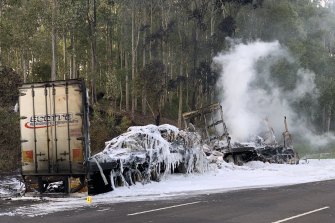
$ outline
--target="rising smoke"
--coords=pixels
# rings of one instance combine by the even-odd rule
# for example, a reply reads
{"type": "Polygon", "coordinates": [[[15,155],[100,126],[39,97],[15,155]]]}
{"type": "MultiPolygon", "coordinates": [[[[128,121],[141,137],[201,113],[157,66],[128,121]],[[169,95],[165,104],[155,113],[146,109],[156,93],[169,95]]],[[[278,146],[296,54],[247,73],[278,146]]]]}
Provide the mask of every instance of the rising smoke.
{"type": "MultiPolygon", "coordinates": [[[[276,134],[278,141],[282,140],[280,136],[284,129],[284,116],[287,116],[289,129],[292,134],[304,136],[307,140],[311,141],[315,144],[320,143],[324,144],[328,142],[329,136],[316,137],[311,126],[306,117],[295,109],[294,105],[298,103],[304,98],[308,97],[310,101],[315,101],[318,96],[318,91],[314,82],[315,74],[309,70],[298,68],[290,74],[290,87],[283,85],[273,75],[271,67],[283,61],[289,65],[295,62],[293,58],[285,47],[281,46],[278,41],[270,42],[264,42],[258,41],[246,44],[242,43],[232,44],[231,48],[227,52],[217,55],[214,59],[215,66],[219,68],[220,78],[217,84],[217,88],[221,93],[220,98],[224,111],[225,121],[232,139],[236,141],[244,141],[255,135],[261,134],[266,128],[264,123],[264,119],[268,119],[276,134]]],[[[283,78],[288,77],[283,74],[283,78]]]]}

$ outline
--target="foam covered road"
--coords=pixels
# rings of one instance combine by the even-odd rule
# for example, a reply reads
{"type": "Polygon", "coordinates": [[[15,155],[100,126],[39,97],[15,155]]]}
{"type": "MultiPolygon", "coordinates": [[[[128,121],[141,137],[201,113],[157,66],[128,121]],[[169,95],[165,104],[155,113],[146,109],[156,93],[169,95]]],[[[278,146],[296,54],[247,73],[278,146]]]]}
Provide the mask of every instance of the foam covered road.
{"type": "Polygon", "coordinates": [[[136,202],[102,205],[86,207],[70,211],[60,212],[38,217],[0,216],[0,223],[22,222],[29,223],[29,222],[40,223],[46,222],[51,223],[58,223],[92,222],[96,223],[109,222],[181,222],[185,223],[204,222],[236,223],[241,222],[255,223],[268,222],[295,222],[293,223],[335,222],[335,180],[326,181],[282,187],[263,189],[255,189],[231,192],[200,195],[168,200],[136,202]]]}

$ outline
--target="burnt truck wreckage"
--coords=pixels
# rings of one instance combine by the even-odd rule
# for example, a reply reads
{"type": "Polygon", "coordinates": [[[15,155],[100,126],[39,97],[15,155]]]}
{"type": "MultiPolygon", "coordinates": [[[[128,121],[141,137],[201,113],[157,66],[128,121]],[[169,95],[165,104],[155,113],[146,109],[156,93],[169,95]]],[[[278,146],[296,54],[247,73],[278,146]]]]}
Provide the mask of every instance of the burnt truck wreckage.
{"type": "Polygon", "coordinates": [[[131,186],[137,182],[146,183],[153,181],[160,181],[161,177],[167,174],[175,172],[181,173],[202,172],[207,171],[209,163],[202,148],[201,137],[198,133],[181,130],[171,125],[165,124],[159,126],[151,125],[130,127],[127,132],[107,142],[105,149],[101,152],[89,158],[89,168],[90,170],[88,182],[88,188],[89,194],[93,194],[110,191],[119,186],[131,186]]]}
{"type": "Polygon", "coordinates": [[[283,145],[278,144],[275,138],[273,129],[271,128],[267,119],[264,120],[267,130],[263,137],[259,136],[256,136],[248,142],[240,143],[238,142],[232,143],[223,116],[222,106],[218,103],[189,112],[183,114],[185,126],[197,126],[199,134],[202,136],[203,142],[209,148],[205,151],[208,156],[218,152],[222,154],[223,158],[226,162],[232,162],[237,165],[241,165],[246,162],[253,161],[260,161],[272,163],[278,163],[299,164],[299,155],[294,151],[291,134],[289,133],[286,118],[284,116],[284,122],[285,130],[282,135],[284,143],[283,145]]]}
{"type": "Polygon", "coordinates": [[[209,165],[214,163],[220,168],[222,161],[230,162],[239,165],[249,161],[260,161],[274,163],[287,163],[294,164],[298,163],[299,159],[292,146],[292,139],[287,127],[286,116],[284,120],[285,125],[284,140],[284,146],[279,145],[275,139],[273,130],[266,121],[268,131],[264,138],[257,136],[253,141],[246,143],[232,143],[227,128],[223,119],[223,113],[221,105],[217,103],[212,105],[189,112],[183,114],[185,125],[185,130],[180,130],[174,126],[165,124],[159,126],[151,125],[130,127],[127,132],[107,142],[105,149],[101,152],[89,158],[89,170],[88,189],[90,194],[94,194],[113,190],[119,186],[131,186],[137,182],[146,183],[152,181],[159,181],[161,177],[167,174],[176,172],[180,173],[203,172],[209,169],[209,165]]]}

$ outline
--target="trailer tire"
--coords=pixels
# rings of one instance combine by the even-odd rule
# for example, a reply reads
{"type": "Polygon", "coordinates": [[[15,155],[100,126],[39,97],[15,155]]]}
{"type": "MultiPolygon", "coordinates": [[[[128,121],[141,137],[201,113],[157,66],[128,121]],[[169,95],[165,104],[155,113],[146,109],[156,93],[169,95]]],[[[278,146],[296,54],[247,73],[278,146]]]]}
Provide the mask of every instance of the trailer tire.
{"type": "Polygon", "coordinates": [[[38,177],[38,192],[41,194],[45,192],[48,185],[47,182],[44,182],[42,177],[38,177]],[[46,183],[46,186],[43,184],[46,183]]]}

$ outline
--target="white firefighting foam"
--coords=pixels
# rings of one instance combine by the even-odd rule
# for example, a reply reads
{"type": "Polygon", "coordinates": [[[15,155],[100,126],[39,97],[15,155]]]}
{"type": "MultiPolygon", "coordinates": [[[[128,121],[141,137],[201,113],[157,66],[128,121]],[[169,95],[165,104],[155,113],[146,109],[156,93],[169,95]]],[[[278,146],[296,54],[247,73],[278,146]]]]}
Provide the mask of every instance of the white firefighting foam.
{"type": "MultiPolygon", "coordinates": [[[[85,194],[80,198],[44,198],[44,203],[37,203],[20,207],[4,209],[0,209],[0,216],[38,216],[61,211],[67,211],[84,207],[91,205],[102,205],[124,202],[145,201],[164,199],[174,199],[190,195],[214,193],[253,188],[263,188],[288,185],[326,180],[335,179],[335,160],[330,159],[328,160],[310,160],[307,162],[303,161],[300,165],[277,164],[262,163],[258,161],[250,162],[242,166],[236,166],[232,164],[223,162],[221,168],[201,174],[194,173],[192,174],[179,174],[169,175],[160,182],[152,182],[148,184],[144,184],[138,183],[130,188],[126,187],[119,187],[114,191],[94,196],[92,196],[92,204],[87,204],[85,194]]],[[[12,198],[12,203],[16,200],[27,200],[36,199],[40,202],[40,198],[26,197],[19,197],[17,198],[12,198]]]]}
{"type": "MultiPolygon", "coordinates": [[[[118,170],[112,170],[111,177],[120,176],[126,186],[128,184],[122,175],[125,166],[132,169],[132,171],[138,171],[137,166],[146,163],[148,164],[147,175],[154,168],[160,175],[162,164],[164,164],[163,176],[172,172],[182,163],[184,166],[186,173],[198,172],[202,173],[208,170],[208,161],[202,147],[200,135],[198,133],[181,130],[174,126],[166,124],[158,126],[153,125],[141,126],[134,126],[129,128],[127,132],[105,143],[106,145],[105,149],[101,152],[91,157],[91,160],[96,160],[98,164],[109,163],[118,163],[118,170]]],[[[113,190],[115,185],[111,181],[113,190]]]]}

